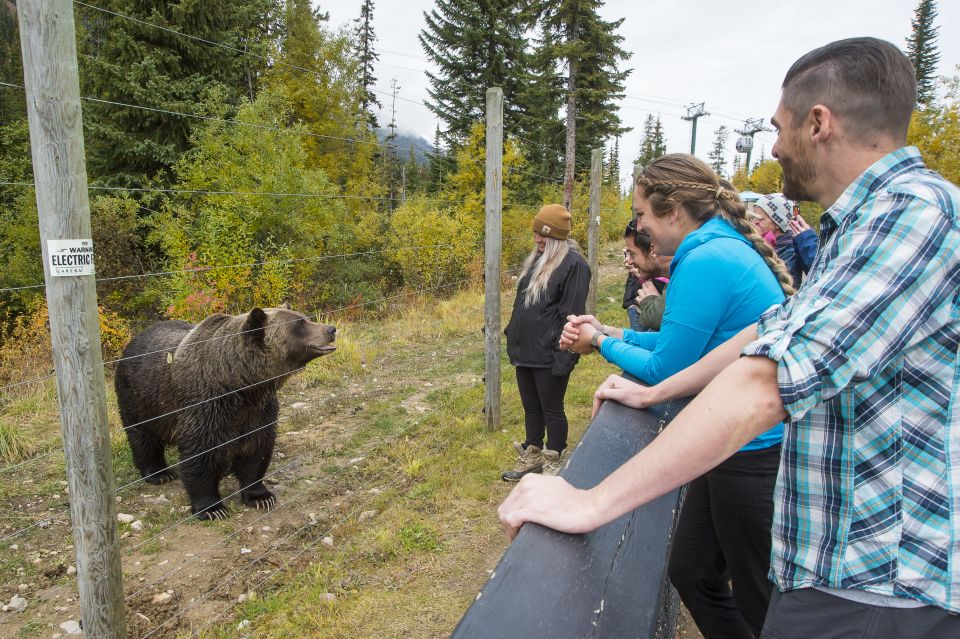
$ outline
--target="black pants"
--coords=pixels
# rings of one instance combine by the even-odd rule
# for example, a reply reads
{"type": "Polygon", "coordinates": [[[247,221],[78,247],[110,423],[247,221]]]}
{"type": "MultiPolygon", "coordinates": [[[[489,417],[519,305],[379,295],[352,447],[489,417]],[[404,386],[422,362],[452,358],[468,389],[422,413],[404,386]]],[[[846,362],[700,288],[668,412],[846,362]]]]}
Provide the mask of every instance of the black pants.
{"type": "Polygon", "coordinates": [[[543,449],[545,432],[549,440],[547,446],[552,450],[561,452],[565,449],[568,430],[568,423],[564,410],[564,398],[570,375],[554,376],[549,368],[534,368],[517,366],[516,373],[519,392],[525,415],[526,445],[533,445],[543,449]]]}
{"type": "Polygon", "coordinates": [[[768,639],[845,639],[853,636],[859,639],[955,639],[960,636],[960,616],[933,606],[914,608],[887,608],[855,602],[810,588],[805,588],[782,593],[774,591],[762,637],[768,639]]]}
{"type": "Polygon", "coordinates": [[[671,552],[669,567],[670,578],[705,639],[751,639],[760,635],[773,585],[768,579],[771,545],[771,529],[773,513],[773,495],[780,458],[780,446],[760,450],[738,453],[688,485],[671,552]]]}

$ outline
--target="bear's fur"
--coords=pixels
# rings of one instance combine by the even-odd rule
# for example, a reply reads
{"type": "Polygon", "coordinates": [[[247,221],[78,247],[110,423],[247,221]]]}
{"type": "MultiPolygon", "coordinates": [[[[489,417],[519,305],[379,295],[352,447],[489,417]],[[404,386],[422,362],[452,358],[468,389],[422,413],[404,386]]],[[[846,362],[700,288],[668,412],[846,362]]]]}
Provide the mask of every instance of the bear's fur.
{"type": "Polygon", "coordinates": [[[115,383],[120,413],[137,468],[148,483],[160,484],[178,477],[166,464],[164,446],[175,445],[180,453],[179,474],[198,519],[221,519],[227,514],[218,489],[219,481],[230,472],[239,479],[242,503],[259,508],[273,508],[275,498],[262,481],[272,457],[279,407],[277,392],[289,376],[314,359],[333,351],[336,327],[316,323],[287,308],[252,309],[249,313],[235,316],[216,314],[195,325],[181,321],[166,321],[155,324],[131,340],[116,367],[115,383]]]}

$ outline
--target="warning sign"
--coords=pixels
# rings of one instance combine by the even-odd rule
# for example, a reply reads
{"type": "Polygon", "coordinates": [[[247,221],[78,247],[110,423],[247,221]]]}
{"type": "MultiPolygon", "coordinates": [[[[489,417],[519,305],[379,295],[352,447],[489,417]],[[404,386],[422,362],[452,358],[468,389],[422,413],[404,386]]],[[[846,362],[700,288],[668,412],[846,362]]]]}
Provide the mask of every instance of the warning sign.
{"type": "Polygon", "coordinates": [[[47,240],[50,276],[73,276],[94,275],[93,244],[92,239],[69,239],[65,240],[47,240]]]}

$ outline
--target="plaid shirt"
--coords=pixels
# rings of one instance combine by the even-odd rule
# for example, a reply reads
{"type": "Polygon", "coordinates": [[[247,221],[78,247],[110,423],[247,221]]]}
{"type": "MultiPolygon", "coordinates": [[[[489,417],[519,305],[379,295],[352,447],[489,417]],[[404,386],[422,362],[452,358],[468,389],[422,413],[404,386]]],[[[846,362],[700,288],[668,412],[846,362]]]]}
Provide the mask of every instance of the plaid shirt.
{"type": "Polygon", "coordinates": [[[793,297],[763,315],[758,325],[759,338],[742,352],[776,360],[779,390],[789,420],[784,433],[781,468],[776,489],[771,576],[782,591],[813,586],[854,589],[917,600],[960,613],[960,354],[960,189],[925,167],[916,147],[907,147],[885,156],[854,181],[822,216],[819,250],[807,281],[793,297]]]}

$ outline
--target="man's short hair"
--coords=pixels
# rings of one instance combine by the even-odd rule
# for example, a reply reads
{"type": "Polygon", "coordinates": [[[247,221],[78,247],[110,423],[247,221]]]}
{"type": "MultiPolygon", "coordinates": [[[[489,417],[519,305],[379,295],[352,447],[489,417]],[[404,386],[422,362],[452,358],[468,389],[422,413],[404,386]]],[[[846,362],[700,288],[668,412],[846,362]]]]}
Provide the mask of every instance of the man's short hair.
{"type": "Polygon", "coordinates": [[[904,140],[917,99],[917,86],[915,70],[906,55],[894,44],[877,38],[861,37],[836,41],[809,52],[796,61],[786,74],[782,85],[784,106],[793,116],[794,124],[798,125],[814,105],[821,103],[842,119],[844,128],[863,142],[872,142],[881,134],[904,140]]]}

